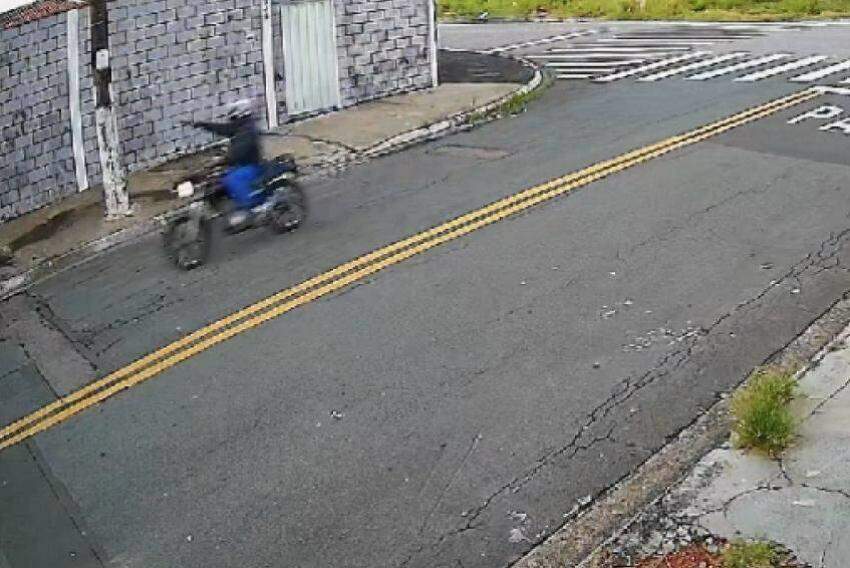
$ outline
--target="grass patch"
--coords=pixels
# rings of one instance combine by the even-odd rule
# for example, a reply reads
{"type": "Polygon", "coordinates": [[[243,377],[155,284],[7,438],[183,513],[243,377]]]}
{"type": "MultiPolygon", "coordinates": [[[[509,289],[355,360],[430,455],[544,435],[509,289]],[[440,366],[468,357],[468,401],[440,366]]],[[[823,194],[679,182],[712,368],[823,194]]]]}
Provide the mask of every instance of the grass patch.
{"type": "Polygon", "coordinates": [[[738,540],[733,542],[723,550],[721,556],[724,568],[774,568],[778,563],[779,559],[779,555],[773,545],[767,542],[751,542],[738,540]]]}
{"type": "Polygon", "coordinates": [[[790,444],[794,437],[796,424],[788,406],[795,394],[796,382],[791,369],[772,367],[765,367],[755,371],[746,386],[733,396],[731,408],[734,419],[733,433],[736,445],[740,447],[758,449],[772,456],[778,455],[790,444]]]}
{"type": "Polygon", "coordinates": [[[541,90],[540,88],[522,93],[517,93],[503,103],[498,108],[498,114],[505,116],[509,116],[519,114],[525,112],[532,101],[539,97],[541,90]]]}
{"type": "Polygon", "coordinates": [[[801,19],[824,19],[850,16],[850,0],[439,0],[440,15],[445,18],[473,18],[485,12],[492,18],[526,18],[544,15],[559,17],[590,17],[623,20],[650,20],[663,19],[727,21],[783,21],[801,19]]]}
{"type": "Polygon", "coordinates": [[[476,125],[494,119],[517,115],[526,111],[530,103],[538,98],[546,88],[552,84],[552,79],[545,75],[542,83],[535,89],[522,93],[516,93],[508,99],[496,107],[488,111],[478,111],[471,113],[467,119],[468,124],[476,125]]]}

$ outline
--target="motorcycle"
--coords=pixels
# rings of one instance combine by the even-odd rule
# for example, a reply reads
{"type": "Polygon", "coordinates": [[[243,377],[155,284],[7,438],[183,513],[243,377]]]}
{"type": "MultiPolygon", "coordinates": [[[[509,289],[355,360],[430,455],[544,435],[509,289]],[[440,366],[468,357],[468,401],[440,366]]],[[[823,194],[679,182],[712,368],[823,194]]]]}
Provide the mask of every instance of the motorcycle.
{"type": "Polygon", "coordinates": [[[267,225],[278,234],[296,230],[305,220],[307,213],[307,201],[304,193],[297,181],[297,165],[291,156],[285,155],[262,163],[264,173],[258,184],[263,199],[262,204],[242,215],[243,219],[236,221],[237,213],[220,180],[225,168],[220,160],[203,168],[202,172],[186,177],[177,183],[174,190],[178,197],[191,200],[187,206],[167,219],[163,234],[165,250],[177,266],[185,270],[190,270],[204,264],[208,258],[211,247],[214,218],[225,215],[228,220],[227,233],[233,234],[267,225]]]}

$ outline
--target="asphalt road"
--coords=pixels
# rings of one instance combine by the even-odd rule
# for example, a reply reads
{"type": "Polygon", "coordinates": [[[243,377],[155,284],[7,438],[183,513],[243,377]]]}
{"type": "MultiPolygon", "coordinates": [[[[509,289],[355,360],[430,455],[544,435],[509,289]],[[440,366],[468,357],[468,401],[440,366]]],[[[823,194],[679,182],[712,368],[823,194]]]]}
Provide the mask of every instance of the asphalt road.
{"type": "MultiPolygon", "coordinates": [[[[415,257],[224,342],[0,454],[0,567],[119,566],[123,567],[314,566],[506,566],[559,525],[567,511],[622,478],[850,289],[850,278],[843,263],[850,233],[850,137],[814,118],[789,125],[788,119],[827,103],[850,109],[850,96],[828,95],[646,162],[415,257]]],[[[221,241],[209,267],[179,274],[163,258],[156,238],[126,246],[53,278],[0,307],[5,329],[33,339],[30,343],[0,342],[0,412],[4,424],[219,317],[380,246],[512,193],[800,90],[782,79],[757,84],[667,82],[660,84],[558,82],[521,115],[360,166],[310,186],[314,215],[306,228],[284,238],[258,231],[221,241]]]]}

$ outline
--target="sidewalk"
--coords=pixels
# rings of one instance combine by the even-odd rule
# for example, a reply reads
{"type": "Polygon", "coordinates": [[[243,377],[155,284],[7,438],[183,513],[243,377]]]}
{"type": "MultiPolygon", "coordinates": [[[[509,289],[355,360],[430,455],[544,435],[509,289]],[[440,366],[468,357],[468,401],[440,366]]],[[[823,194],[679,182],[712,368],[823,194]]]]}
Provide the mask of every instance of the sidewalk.
{"type": "MultiPolygon", "coordinates": [[[[308,176],[401,149],[409,145],[445,134],[466,126],[471,116],[496,108],[512,97],[538,87],[541,77],[539,73],[526,73],[533,78],[528,83],[517,83],[514,76],[502,78],[502,82],[481,82],[475,75],[476,61],[471,61],[468,82],[445,82],[435,89],[389,97],[288,125],[264,137],[264,151],[267,158],[287,153],[294,155],[303,172],[308,176]]],[[[193,171],[197,171],[215,152],[209,151],[183,157],[151,169],[130,174],[128,184],[134,209],[133,217],[107,222],[103,216],[100,187],[94,188],[0,225],[0,298],[16,292],[58,268],[72,265],[98,252],[156,230],[164,214],[184,204],[171,192],[175,183],[193,171]]],[[[519,63],[505,59],[512,70],[519,63]]]]}
{"type": "Polygon", "coordinates": [[[786,551],[784,559],[772,566],[810,566],[814,568],[845,568],[850,565],[850,407],[850,330],[849,326],[799,379],[799,393],[791,408],[799,424],[797,442],[777,459],[771,459],[762,454],[735,449],[728,443],[706,455],[685,479],[666,494],[663,499],[651,507],[610,547],[605,566],[639,566],[643,568],[695,568],[712,565],[705,553],[716,553],[725,540],[771,541],[786,551]]]}

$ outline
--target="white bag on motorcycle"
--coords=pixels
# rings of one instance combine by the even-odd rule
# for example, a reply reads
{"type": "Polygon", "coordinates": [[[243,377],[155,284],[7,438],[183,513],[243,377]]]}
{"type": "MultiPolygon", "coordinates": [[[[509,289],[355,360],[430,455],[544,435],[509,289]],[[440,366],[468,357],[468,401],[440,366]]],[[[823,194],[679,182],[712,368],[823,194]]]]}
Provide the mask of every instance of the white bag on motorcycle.
{"type": "Polygon", "coordinates": [[[194,187],[191,181],[186,181],[177,185],[176,190],[179,198],[187,198],[191,197],[194,193],[194,187]]]}

